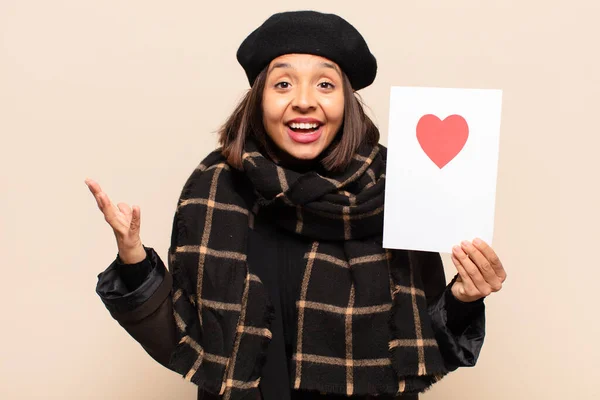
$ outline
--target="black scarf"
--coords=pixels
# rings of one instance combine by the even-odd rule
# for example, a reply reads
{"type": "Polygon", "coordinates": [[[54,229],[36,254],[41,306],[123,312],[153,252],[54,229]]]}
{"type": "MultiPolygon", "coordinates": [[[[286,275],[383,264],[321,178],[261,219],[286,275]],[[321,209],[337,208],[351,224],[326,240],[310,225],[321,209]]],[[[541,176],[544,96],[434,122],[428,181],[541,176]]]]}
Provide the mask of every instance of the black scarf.
{"type": "Polygon", "coordinates": [[[291,369],[293,387],[345,395],[421,393],[447,373],[432,330],[419,269],[415,268],[411,252],[382,249],[381,245],[384,199],[386,149],[382,146],[362,146],[344,172],[337,174],[301,173],[283,168],[261,153],[253,142],[249,142],[244,154],[243,171],[232,170],[218,150],[210,154],[194,171],[183,188],[174,219],[169,261],[174,280],[173,295],[174,313],[180,341],[171,359],[171,367],[189,380],[226,399],[255,399],[267,345],[271,339],[270,324],[273,315],[266,291],[258,277],[250,272],[246,263],[247,230],[253,228],[253,217],[260,208],[266,209],[281,227],[314,240],[305,256],[306,264],[298,303],[297,339],[291,369]],[[328,376],[326,383],[319,377],[328,376]]]}

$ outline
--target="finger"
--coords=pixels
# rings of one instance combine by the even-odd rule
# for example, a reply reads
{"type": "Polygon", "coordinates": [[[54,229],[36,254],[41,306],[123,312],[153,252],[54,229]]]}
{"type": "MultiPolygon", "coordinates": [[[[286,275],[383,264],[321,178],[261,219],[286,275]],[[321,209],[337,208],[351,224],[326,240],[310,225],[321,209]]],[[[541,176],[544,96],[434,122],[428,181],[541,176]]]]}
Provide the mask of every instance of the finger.
{"type": "Polygon", "coordinates": [[[102,211],[104,206],[100,195],[94,195],[94,197],[97,203],[98,208],[102,211]]]}
{"type": "Polygon", "coordinates": [[[471,243],[467,241],[463,241],[461,244],[462,249],[466,252],[469,257],[479,269],[482,274],[484,279],[491,287],[494,292],[500,291],[502,287],[502,283],[500,279],[496,274],[494,269],[492,268],[491,263],[481,251],[471,243]]]}
{"type": "Polygon", "coordinates": [[[85,182],[88,187],[88,188],[92,193],[92,194],[96,195],[102,191],[99,184],[93,180],[89,178],[88,177],[85,181],[85,182]]]}
{"type": "Polygon", "coordinates": [[[453,255],[457,258],[468,274],[476,288],[482,295],[487,296],[492,293],[492,288],[485,280],[479,269],[462,249],[460,246],[455,246],[453,249],[453,255]]]}
{"type": "Polygon", "coordinates": [[[128,204],[122,202],[117,204],[117,207],[122,213],[128,217],[130,217],[132,213],[132,211],[128,204]]]}
{"type": "Polygon", "coordinates": [[[97,202],[99,209],[106,215],[106,210],[110,207],[106,207],[112,204],[111,203],[108,197],[102,190],[99,184],[91,179],[87,178],[85,182],[88,187],[90,191],[94,196],[97,202]]]}
{"type": "Polygon", "coordinates": [[[99,192],[98,196],[102,203],[102,207],[101,209],[104,215],[107,222],[114,228],[113,223],[117,218],[117,209],[112,202],[108,196],[105,192],[99,192]]]}
{"type": "Polygon", "coordinates": [[[478,238],[473,240],[473,245],[478,248],[481,253],[486,257],[495,273],[499,278],[502,283],[506,280],[507,275],[505,270],[498,256],[494,250],[484,241],[478,238]]]}
{"type": "Polygon", "coordinates": [[[138,232],[139,235],[139,233],[141,221],[141,211],[139,206],[134,205],[132,210],[132,214],[130,227],[130,231],[133,233],[138,232]]]}
{"type": "Polygon", "coordinates": [[[85,181],[86,184],[91,193],[93,194],[99,208],[102,209],[103,204],[99,196],[101,192],[100,186],[94,181],[88,178],[85,181]]]}
{"type": "Polygon", "coordinates": [[[452,253],[451,257],[452,261],[456,268],[459,274],[459,278],[457,278],[457,283],[460,279],[465,290],[461,290],[461,294],[466,294],[467,291],[470,292],[477,290],[470,277],[463,267],[458,259],[452,253]]]}

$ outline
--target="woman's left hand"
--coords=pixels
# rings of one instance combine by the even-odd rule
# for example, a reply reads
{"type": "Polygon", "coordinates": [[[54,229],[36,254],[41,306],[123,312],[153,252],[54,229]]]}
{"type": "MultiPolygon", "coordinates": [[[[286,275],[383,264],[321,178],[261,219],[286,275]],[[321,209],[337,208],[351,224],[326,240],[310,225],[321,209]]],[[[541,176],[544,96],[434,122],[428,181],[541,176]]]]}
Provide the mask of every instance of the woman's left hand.
{"type": "Polygon", "coordinates": [[[451,288],[453,295],[459,300],[465,302],[472,302],[487,296],[494,292],[500,291],[507,276],[501,262],[493,249],[486,243],[480,239],[475,239],[472,243],[467,241],[463,241],[460,246],[454,246],[452,253],[452,260],[458,271],[459,276],[451,288]]]}

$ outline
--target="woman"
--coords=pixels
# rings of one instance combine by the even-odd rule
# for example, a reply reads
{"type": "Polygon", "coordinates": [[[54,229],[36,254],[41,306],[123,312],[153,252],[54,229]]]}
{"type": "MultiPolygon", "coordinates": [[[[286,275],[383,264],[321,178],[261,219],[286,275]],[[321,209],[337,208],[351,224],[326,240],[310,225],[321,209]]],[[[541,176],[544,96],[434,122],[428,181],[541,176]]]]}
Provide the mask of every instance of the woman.
{"type": "Polygon", "coordinates": [[[413,399],[456,367],[474,365],[484,340],[484,297],[500,289],[506,275],[494,251],[482,241],[466,242],[453,249],[453,261],[459,273],[447,286],[439,254],[381,248],[386,149],[378,143],[379,131],[365,114],[354,92],[371,84],[376,76],[376,61],[358,30],[336,15],[305,11],[275,14],[248,36],[236,54],[252,87],[220,131],[220,147],[201,162],[183,187],[174,219],[167,271],[159,256],[140,240],[140,209],[120,203],[116,209],[96,182],[85,180],[115,233],[119,252],[116,260],[99,277],[97,291],[114,318],[135,338],[154,359],[198,385],[200,399],[315,399],[344,397],[393,399],[413,399]]]}

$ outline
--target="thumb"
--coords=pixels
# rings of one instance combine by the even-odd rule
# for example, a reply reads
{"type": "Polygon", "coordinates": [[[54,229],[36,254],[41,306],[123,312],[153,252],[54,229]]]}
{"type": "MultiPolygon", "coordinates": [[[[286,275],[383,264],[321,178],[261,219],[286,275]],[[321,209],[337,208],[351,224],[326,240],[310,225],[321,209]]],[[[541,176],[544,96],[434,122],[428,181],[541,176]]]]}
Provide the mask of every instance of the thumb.
{"type": "Polygon", "coordinates": [[[132,208],[132,216],[130,225],[130,229],[131,233],[135,233],[139,234],[141,222],[141,211],[139,206],[135,205],[132,208]]]}
{"type": "Polygon", "coordinates": [[[466,293],[462,279],[463,278],[459,275],[456,280],[455,283],[456,286],[458,291],[461,295],[464,295],[466,293]]]}

